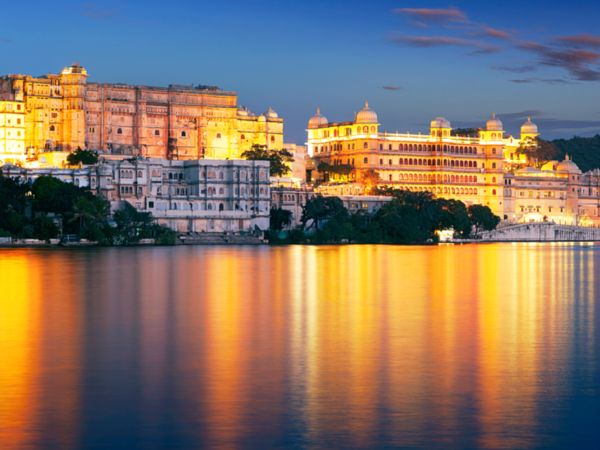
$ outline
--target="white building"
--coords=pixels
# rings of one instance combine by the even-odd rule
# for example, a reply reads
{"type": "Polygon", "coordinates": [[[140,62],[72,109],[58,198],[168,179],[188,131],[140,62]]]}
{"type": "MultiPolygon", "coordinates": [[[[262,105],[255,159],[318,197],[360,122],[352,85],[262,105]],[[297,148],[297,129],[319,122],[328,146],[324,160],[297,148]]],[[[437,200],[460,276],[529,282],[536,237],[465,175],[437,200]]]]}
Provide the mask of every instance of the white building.
{"type": "Polygon", "coordinates": [[[129,159],[104,159],[99,164],[78,169],[28,169],[6,164],[0,170],[4,176],[19,177],[32,181],[41,176],[49,175],[91,190],[109,201],[114,212],[125,200],[140,211],[150,212],[158,222],[182,233],[217,232],[248,232],[268,229],[270,209],[269,163],[264,161],[229,160],[177,160],[133,158],[129,159]]]}

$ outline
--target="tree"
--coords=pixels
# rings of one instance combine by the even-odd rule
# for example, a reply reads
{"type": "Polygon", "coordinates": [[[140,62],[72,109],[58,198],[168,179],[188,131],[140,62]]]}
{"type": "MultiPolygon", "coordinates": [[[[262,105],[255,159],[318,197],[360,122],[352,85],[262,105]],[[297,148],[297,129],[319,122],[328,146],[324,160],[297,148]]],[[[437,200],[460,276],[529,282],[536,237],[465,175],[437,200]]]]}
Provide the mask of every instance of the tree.
{"type": "Polygon", "coordinates": [[[98,153],[94,151],[90,150],[84,150],[78,147],[74,152],[70,153],[67,157],[67,161],[70,166],[77,166],[81,164],[87,165],[96,164],[98,161],[98,153]]]}
{"type": "Polygon", "coordinates": [[[458,128],[451,130],[451,135],[454,136],[468,137],[472,137],[476,138],[479,137],[480,129],[478,128],[458,128]]]}
{"type": "Polygon", "coordinates": [[[26,212],[29,201],[27,194],[29,191],[29,187],[26,183],[13,179],[0,176],[0,229],[12,236],[16,236],[21,234],[24,226],[28,223],[26,212]]]}
{"type": "Polygon", "coordinates": [[[248,160],[262,160],[270,162],[270,175],[274,177],[280,177],[290,172],[289,164],[290,164],[294,161],[292,153],[284,149],[277,150],[273,149],[268,149],[266,145],[254,144],[251,149],[243,152],[241,156],[248,160]]]}
{"type": "Polygon", "coordinates": [[[467,207],[463,202],[453,199],[435,199],[436,203],[439,208],[439,220],[437,228],[438,230],[449,229],[454,229],[455,232],[462,237],[466,237],[470,234],[471,228],[471,223],[467,207]]]}
{"type": "Polygon", "coordinates": [[[539,166],[544,162],[559,158],[559,148],[552,142],[543,140],[539,138],[529,139],[522,143],[517,150],[518,153],[523,153],[535,164],[539,166]]]}
{"type": "Polygon", "coordinates": [[[309,228],[313,227],[318,231],[324,222],[332,220],[346,220],[348,213],[341,200],[337,197],[325,197],[318,195],[308,200],[303,209],[301,220],[304,229],[310,223],[309,228]]]}
{"type": "Polygon", "coordinates": [[[276,207],[272,207],[270,211],[270,229],[278,231],[291,224],[292,216],[292,212],[288,210],[276,207]]]}
{"type": "Polygon", "coordinates": [[[132,205],[127,202],[123,202],[119,210],[114,213],[114,219],[117,226],[118,236],[125,244],[130,244],[138,242],[141,237],[147,232],[147,228],[151,226],[153,221],[151,214],[144,212],[138,212],[132,205]]]}
{"type": "Polygon", "coordinates": [[[598,134],[592,137],[574,137],[570,139],[558,139],[551,142],[558,148],[558,157],[555,159],[563,159],[567,153],[580,168],[584,172],[597,168],[600,168],[600,136],[598,134]]]}
{"type": "Polygon", "coordinates": [[[500,221],[500,217],[496,216],[491,210],[488,206],[485,206],[476,204],[469,206],[468,211],[470,220],[475,229],[476,234],[477,233],[482,230],[486,230],[490,231],[496,228],[500,221]]]}

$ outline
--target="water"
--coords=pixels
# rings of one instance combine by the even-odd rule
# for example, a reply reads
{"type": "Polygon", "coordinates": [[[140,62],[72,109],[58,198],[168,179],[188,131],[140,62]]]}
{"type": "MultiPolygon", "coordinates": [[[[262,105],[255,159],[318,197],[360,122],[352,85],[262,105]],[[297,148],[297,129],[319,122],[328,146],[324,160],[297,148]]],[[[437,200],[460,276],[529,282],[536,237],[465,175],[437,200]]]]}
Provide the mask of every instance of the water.
{"type": "Polygon", "coordinates": [[[159,449],[312,448],[594,448],[600,437],[600,291],[600,245],[572,244],[494,244],[432,247],[365,246],[311,247],[193,247],[69,250],[0,250],[0,449],[159,449]]]}

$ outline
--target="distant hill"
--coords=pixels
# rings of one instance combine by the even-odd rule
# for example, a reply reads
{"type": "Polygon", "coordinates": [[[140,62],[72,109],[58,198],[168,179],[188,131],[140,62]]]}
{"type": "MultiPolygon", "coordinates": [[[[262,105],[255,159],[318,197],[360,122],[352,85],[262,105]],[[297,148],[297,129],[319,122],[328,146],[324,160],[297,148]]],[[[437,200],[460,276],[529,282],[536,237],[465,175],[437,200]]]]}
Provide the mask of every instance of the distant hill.
{"type": "Polygon", "coordinates": [[[600,167],[600,135],[596,135],[592,137],[574,137],[570,139],[559,139],[551,141],[557,148],[557,159],[563,160],[567,152],[571,158],[578,166],[584,172],[600,167]]]}

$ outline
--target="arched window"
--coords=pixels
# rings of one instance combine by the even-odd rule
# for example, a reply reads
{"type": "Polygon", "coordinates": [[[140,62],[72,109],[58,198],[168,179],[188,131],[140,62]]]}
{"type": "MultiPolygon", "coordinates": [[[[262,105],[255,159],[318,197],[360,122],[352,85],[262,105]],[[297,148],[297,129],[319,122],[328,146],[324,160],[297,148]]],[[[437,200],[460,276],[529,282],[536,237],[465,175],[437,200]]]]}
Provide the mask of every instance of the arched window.
{"type": "Polygon", "coordinates": [[[53,132],[54,130],[55,132],[55,126],[53,125],[51,125],[49,129],[49,130],[53,132]]]}
{"type": "Polygon", "coordinates": [[[181,137],[187,137],[187,135],[186,131],[182,131],[181,133],[181,137]]]}
{"type": "Polygon", "coordinates": [[[372,125],[370,130],[372,134],[373,133],[375,132],[375,127],[373,126],[372,125]]]}
{"type": "Polygon", "coordinates": [[[364,150],[365,149],[368,149],[368,144],[366,141],[363,145],[364,150]]]}
{"type": "Polygon", "coordinates": [[[275,136],[272,135],[270,138],[271,143],[274,143],[275,141],[275,136]]]}
{"type": "Polygon", "coordinates": [[[223,211],[224,209],[224,205],[221,203],[219,203],[219,211],[223,211]]]}
{"type": "Polygon", "coordinates": [[[117,134],[121,135],[123,132],[122,133],[122,128],[117,128],[117,134]]]}
{"type": "Polygon", "coordinates": [[[366,133],[368,133],[369,129],[369,128],[368,126],[364,126],[363,128],[363,132],[366,133]]]}
{"type": "Polygon", "coordinates": [[[160,136],[160,130],[155,130],[154,133],[155,136],[160,136]]]}
{"type": "Polygon", "coordinates": [[[216,137],[217,139],[221,139],[221,133],[217,133],[216,137]]]}
{"type": "Polygon", "coordinates": [[[368,164],[368,159],[366,156],[363,160],[364,165],[365,164],[368,164]]]}
{"type": "Polygon", "coordinates": [[[245,139],[245,135],[243,134],[239,137],[243,140],[245,139]]]}

